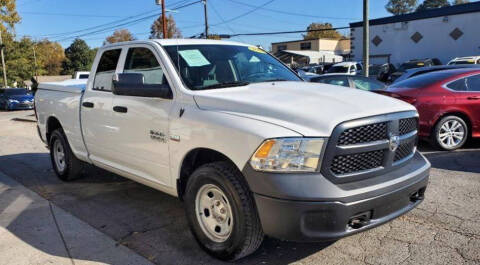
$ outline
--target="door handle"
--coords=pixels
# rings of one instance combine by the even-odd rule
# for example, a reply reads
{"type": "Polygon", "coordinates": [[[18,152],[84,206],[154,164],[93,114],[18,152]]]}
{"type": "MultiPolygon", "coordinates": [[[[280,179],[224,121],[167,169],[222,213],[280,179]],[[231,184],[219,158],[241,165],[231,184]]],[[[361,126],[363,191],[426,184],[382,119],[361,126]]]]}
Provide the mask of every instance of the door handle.
{"type": "Polygon", "coordinates": [[[128,109],[127,107],[121,106],[114,106],[113,109],[116,112],[123,113],[127,113],[128,109]]]}
{"type": "Polygon", "coordinates": [[[468,99],[466,100],[479,100],[480,98],[479,96],[471,96],[466,98],[468,99]]]}
{"type": "Polygon", "coordinates": [[[94,103],[90,102],[83,102],[82,105],[83,107],[92,108],[94,107],[94,103]]]}

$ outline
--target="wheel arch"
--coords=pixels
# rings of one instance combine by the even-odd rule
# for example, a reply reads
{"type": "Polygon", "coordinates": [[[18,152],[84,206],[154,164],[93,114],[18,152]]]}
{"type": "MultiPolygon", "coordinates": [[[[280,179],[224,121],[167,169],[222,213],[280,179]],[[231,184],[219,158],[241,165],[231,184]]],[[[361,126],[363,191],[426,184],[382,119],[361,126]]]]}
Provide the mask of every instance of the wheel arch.
{"type": "Polygon", "coordinates": [[[60,122],[57,117],[53,116],[51,116],[47,119],[46,126],[46,137],[47,145],[50,141],[50,137],[52,132],[57,129],[59,128],[63,128],[60,122]]]}
{"type": "MultiPolygon", "coordinates": [[[[183,196],[185,191],[188,180],[192,173],[198,168],[203,165],[210,163],[223,161],[231,163],[237,170],[241,171],[232,160],[226,155],[219,151],[213,149],[207,148],[194,148],[187,153],[184,157],[181,164],[179,177],[177,179],[177,192],[179,200],[183,200],[183,196]]],[[[247,184],[246,179],[243,179],[247,184]]]]}
{"type": "Polygon", "coordinates": [[[452,111],[447,111],[441,114],[436,118],[431,130],[431,135],[434,135],[435,129],[437,125],[440,121],[442,119],[445,117],[450,116],[457,116],[463,119],[467,125],[468,133],[467,137],[469,137],[470,138],[472,134],[472,127],[473,125],[471,120],[469,116],[465,113],[461,111],[457,110],[450,110],[452,111]]]}

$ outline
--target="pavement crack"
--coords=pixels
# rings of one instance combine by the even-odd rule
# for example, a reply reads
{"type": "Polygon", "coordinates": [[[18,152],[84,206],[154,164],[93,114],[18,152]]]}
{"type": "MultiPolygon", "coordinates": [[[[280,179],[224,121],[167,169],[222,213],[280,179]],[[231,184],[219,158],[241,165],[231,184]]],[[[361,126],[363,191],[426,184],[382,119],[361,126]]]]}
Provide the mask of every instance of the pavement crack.
{"type": "Polygon", "coordinates": [[[75,265],[75,263],[73,259],[69,249],[66,243],[66,241],[62,232],[59,226],[54,212],[53,209],[52,203],[49,200],[48,202],[50,210],[52,216],[56,227],[64,246],[72,265],[75,265]]]}

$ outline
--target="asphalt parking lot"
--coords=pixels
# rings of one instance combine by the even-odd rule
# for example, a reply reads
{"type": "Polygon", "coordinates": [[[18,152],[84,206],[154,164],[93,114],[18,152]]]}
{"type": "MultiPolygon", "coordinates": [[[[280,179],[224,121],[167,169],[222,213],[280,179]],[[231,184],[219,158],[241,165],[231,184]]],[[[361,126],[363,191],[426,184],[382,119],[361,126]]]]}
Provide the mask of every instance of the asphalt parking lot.
{"type": "MultiPolygon", "coordinates": [[[[0,112],[0,171],[50,202],[55,206],[84,222],[116,242],[117,247],[126,247],[155,264],[223,264],[205,254],[195,242],[187,226],[182,203],[177,199],[142,185],[96,168],[89,168],[84,178],[69,183],[59,182],[51,168],[48,151],[37,135],[31,110],[30,111],[0,112]]],[[[267,238],[261,248],[253,255],[236,263],[241,264],[480,264],[480,167],[480,141],[475,141],[457,152],[440,152],[433,150],[426,144],[421,144],[420,149],[432,163],[430,182],[426,194],[426,199],[418,208],[386,225],[338,241],[332,244],[304,244],[285,242],[267,238]]],[[[34,244],[31,235],[5,226],[6,230],[39,251],[58,256],[64,254],[50,251],[48,244],[34,244]]],[[[4,237],[0,237],[0,264],[6,249],[2,248],[4,237]]],[[[0,214],[8,205],[0,199],[0,214]]],[[[92,262],[108,263],[108,260],[90,258],[92,262]]],[[[89,257],[84,255],[81,259],[89,261],[89,257]]]]}

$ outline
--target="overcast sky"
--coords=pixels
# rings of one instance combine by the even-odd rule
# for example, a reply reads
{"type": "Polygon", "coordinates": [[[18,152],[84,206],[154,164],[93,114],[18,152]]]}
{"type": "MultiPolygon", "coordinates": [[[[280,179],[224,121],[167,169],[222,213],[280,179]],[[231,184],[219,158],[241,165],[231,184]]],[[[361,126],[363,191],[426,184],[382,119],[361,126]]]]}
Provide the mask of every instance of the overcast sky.
{"type": "MultiPolygon", "coordinates": [[[[116,21],[112,26],[149,16],[154,16],[161,11],[160,6],[155,5],[155,0],[18,0],[17,8],[23,21],[16,27],[17,36],[28,35],[35,39],[39,39],[47,36],[52,40],[58,40],[66,48],[75,36],[79,36],[86,41],[92,47],[101,46],[105,38],[113,32],[113,28],[105,32],[96,32],[103,28],[86,29],[116,21]],[[144,15],[129,19],[126,18],[144,13],[144,15]]],[[[242,33],[301,30],[306,28],[311,22],[330,22],[336,27],[348,26],[350,22],[360,21],[362,15],[362,0],[208,0],[208,14],[211,33],[242,33]],[[256,9],[255,6],[264,6],[256,9]]],[[[197,3],[172,13],[184,37],[188,37],[202,32],[204,28],[203,4],[197,3]]],[[[271,42],[285,41],[298,39],[302,36],[298,33],[269,36],[236,37],[231,39],[238,41],[261,45],[267,49],[271,42]]],[[[137,39],[147,39],[154,17],[117,27],[129,29],[137,39]]],[[[388,0],[371,0],[371,18],[375,18],[389,16],[384,7],[388,0]]],[[[187,3],[195,2],[195,0],[166,0],[167,9],[187,3]]]]}

